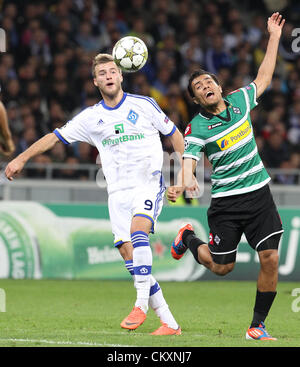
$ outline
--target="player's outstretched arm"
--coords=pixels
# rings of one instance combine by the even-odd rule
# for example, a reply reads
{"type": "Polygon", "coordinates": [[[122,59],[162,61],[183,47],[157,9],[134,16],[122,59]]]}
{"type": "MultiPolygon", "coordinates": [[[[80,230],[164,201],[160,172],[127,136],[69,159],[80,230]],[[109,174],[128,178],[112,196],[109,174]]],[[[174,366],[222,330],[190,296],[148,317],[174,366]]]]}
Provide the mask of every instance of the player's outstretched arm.
{"type": "Polygon", "coordinates": [[[13,180],[13,177],[21,171],[28,160],[37,155],[41,154],[50,149],[59,141],[58,137],[53,133],[49,133],[31,145],[30,147],[20,154],[7,165],[5,171],[6,176],[9,180],[13,180]]]}
{"type": "Polygon", "coordinates": [[[0,151],[3,155],[8,156],[12,154],[14,152],[15,148],[14,142],[13,142],[10,129],[8,123],[6,110],[2,102],[0,100],[0,136],[1,140],[0,151]]]}
{"type": "Polygon", "coordinates": [[[271,82],[273,75],[275,69],[278,49],[279,42],[285,21],[280,14],[277,12],[272,14],[272,16],[268,18],[267,27],[269,34],[269,39],[266,52],[263,60],[259,68],[257,76],[254,81],[257,87],[257,98],[262,94],[271,82]]]}

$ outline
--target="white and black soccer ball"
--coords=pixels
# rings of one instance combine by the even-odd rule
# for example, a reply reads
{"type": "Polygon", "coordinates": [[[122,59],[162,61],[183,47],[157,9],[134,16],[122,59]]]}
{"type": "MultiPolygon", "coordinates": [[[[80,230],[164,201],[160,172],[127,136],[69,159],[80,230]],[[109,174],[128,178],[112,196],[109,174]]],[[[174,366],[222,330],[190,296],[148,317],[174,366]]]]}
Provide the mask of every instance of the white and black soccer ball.
{"type": "Polygon", "coordinates": [[[141,69],[145,64],[147,60],[148,56],[148,51],[146,46],[144,42],[140,39],[136,37],[132,36],[126,36],[118,41],[113,48],[112,55],[116,64],[125,72],[135,72],[141,69]]]}

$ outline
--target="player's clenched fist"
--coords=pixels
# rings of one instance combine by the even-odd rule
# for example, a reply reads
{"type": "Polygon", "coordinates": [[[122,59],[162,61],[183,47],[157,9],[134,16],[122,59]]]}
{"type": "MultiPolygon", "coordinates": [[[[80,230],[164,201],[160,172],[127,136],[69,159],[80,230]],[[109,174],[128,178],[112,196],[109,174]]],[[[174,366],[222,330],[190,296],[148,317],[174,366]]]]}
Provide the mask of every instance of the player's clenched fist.
{"type": "Polygon", "coordinates": [[[179,186],[170,186],[167,190],[167,199],[173,202],[176,202],[177,198],[182,194],[184,190],[183,187],[179,186]]]}
{"type": "Polygon", "coordinates": [[[6,167],[5,172],[6,177],[11,181],[13,180],[13,176],[14,176],[22,170],[24,166],[24,163],[18,158],[16,158],[10,162],[6,167]]]}

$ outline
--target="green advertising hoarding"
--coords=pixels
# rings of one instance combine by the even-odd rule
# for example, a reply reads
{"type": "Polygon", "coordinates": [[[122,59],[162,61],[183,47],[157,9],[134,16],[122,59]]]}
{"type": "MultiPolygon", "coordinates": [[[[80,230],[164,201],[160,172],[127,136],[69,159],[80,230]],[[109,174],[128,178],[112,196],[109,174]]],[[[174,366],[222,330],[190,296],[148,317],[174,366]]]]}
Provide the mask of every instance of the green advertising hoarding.
{"type": "MultiPolygon", "coordinates": [[[[131,279],[118,250],[113,247],[113,238],[106,205],[80,204],[42,204],[34,202],[8,202],[2,201],[0,212],[0,278],[32,278],[36,279],[47,278],[76,279],[131,279]]],[[[156,228],[156,233],[149,236],[153,253],[153,273],[158,280],[174,281],[184,281],[218,279],[218,277],[196,262],[189,252],[179,261],[174,260],[170,254],[170,245],[182,223],[191,222],[200,238],[208,240],[208,228],[206,216],[207,208],[199,207],[189,207],[165,206],[160,216],[156,228]]],[[[300,280],[300,209],[279,208],[285,232],[282,237],[280,247],[279,280],[295,281],[300,280]]],[[[225,278],[235,280],[256,280],[259,268],[259,264],[257,255],[242,236],[238,251],[235,269],[225,278]]]]}

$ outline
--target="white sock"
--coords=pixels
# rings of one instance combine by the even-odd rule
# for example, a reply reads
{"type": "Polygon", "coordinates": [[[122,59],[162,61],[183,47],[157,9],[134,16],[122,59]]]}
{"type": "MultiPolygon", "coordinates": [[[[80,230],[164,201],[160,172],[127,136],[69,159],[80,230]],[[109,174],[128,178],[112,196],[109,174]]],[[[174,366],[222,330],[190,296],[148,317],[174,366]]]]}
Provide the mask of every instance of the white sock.
{"type": "Polygon", "coordinates": [[[150,282],[151,286],[150,291],[149,305],[155,312],[162,322],[167,324],[170,328],[177,329],[179,327],[170,310],[165,300],[161,289],[158,283],[153,276],[152,274],[150,277],[150,282]]]}
{"type": "MultiPolygon", "coordinates": [[[[138,298],[137,302],[136,302],[135,306],[140,307],[147,312],[148,304],[155,312],[162,322],[167,324],[170,327],[174,329],[178,329],[178,325],[171,312],[165,300],[161,289],[158,283],[152,274],[149,276],[150,282],[150,290],[149,297],[142,298],[142,297],[138,298]]],[[[125,261],[125,266],[132,276],[134,281],[135,287],[137,287],[133,270],[133,260],[125,261]]],[[[142,293],[142,289],[140,292],[142,293]]]]}
{"type": "Polygon", "coordinates": [[[125,266],[129,272],[132,276],[134,283],[134,285],[137,290],[137,294],[139,295],[137,298],[135,305],[137,307],[139,307],[146,313],[148,309],[149,296],[148,287],[150,288],[150,284],[143,284],[142,282],[136,283],[135,278],[133,267],[133,260],[129,260],[125,261],[125,266]],[[147,293],[145,296],[144,293],[144,289],[145,287],[147,293]]]}
{"type": "Polygon", "coordinates": [[[148,309],[149,298],[150,288],[150,280],[152,265],[152,252],[150,246],[148,235],[142,231],[137,231],[131,234],[131,239],[133,246],[133,262],[134,280],[135,287],[137,291],[137,297],[135,305],[137,307],[139,307],[146,313],[148,309]]]}

